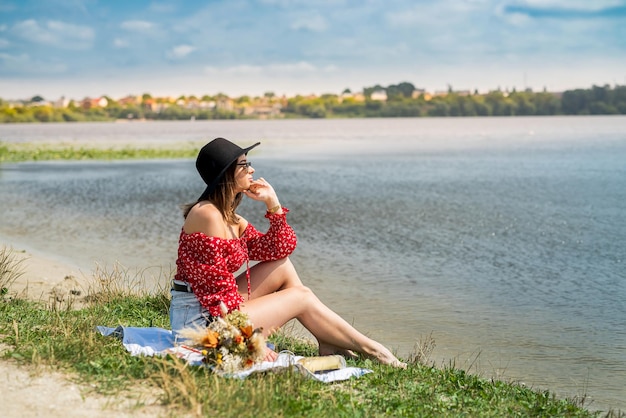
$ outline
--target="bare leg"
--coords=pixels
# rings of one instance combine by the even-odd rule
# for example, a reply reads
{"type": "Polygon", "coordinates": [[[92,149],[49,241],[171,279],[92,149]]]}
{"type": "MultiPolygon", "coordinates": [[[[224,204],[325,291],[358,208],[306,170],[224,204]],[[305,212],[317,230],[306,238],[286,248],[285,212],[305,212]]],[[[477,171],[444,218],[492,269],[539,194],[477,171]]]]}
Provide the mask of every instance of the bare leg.
{"type": "MultiPolygon", "coordinates": [[[[294,267],[288,257],[274,261],[264,262],[257,264],[250,269],[251,283],[251,300],[280,290],[292,287],[303,285],[294,267]]],[[[247,301],[248,298],[248,292],[246,274],[245,272],[237,277],[238,291],[247,301]]]]}
{"type": "MultiPolygon", "coordinates": [[[[288,258],[283,258],[275,261],[259,263],[252,267],[250,272],[251,280],[250,297],[253,299],[286,288],[303,285],[299,278],[292,263],[288,258]]],[[[248,283],[245,271],[237,277],[238,291],[246,301],[248,298],[248,283]]],[[[278,355],[275,351],[268,348],[264,361],[275,361],[278,355]]],[[[268,329],[267,332],[273,331],[268,329]]]]}
{"type": "Polygon", "coordinates": [[[357,351],[382,363],[404,368],[407,365],[401,362],[383,345],[365,336],[354,328],[342,318],[323,304],[306,286],[294,286],[250,300],[241,305],[241,310],[247,313],[254,324],[261,327],[268,333],[296,317],[320,342],[320,349],[336,348],[357,351]]]}
{"type": "MultiPolygon", "coordinates": [[[[264,262],[257,264],[251,268],[251,299],[255,299],[280,290],[303,285],[294,267],[289,258],[285,258],[276,261],[264,262]]],[[[318,340],[320,355],[340,354],[348,358],[352,358],[356,357],[355,353],[348,349],[336,346],[326,342],[316,336],[318,340]]],[[[244,271],[237,279],[239,293],[247,300],[247,283],[246,274],[244,271]]]]}

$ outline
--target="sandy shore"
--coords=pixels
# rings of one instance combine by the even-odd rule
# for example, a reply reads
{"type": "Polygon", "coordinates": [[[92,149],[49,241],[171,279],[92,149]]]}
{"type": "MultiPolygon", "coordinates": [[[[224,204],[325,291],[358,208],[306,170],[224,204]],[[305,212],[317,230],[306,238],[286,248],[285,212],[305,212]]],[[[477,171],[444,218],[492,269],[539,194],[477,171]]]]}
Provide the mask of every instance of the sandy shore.
{"type": "MultiPolygon", "coordinates": [[[[154,417],[167,415],[167,409],[159,405],[149,391],[139,388],[133,393],[126,393],[122,396],[108,397],[94,393],[92,387],[76,383],[73,375],[41,367],[29,366],[21,366],[10,360],[0,360],[0,403],[3,417],[88,417],[103,418],[112,416],[121,417],[154,417]]],[[[27,299],[41,302],[49,306],[71,303],[75,307],[79,307],[89,288],[90,272],[81,271],[78,267],[62,263],[49,256],[24,250],[0,239],[0,248],[9,248],[14,259],[19,262],[19,268],[23,273],[9,289],[9,296],[15,295],[27,299]]],[[[9,348],[0,345],[0,354],[9,348]]]]}
{"type": "Polygon", "coordinates": [[[9,290],[9,296],[18,296],[22,298],[48,304],[59,303],[80,303],[87,293],[91,279],[91,272],[85,272],[78,267],[63,263],[47,255],[26,250],[0,239],[0,248],[8,248],[13,258],[18,263],[18,270],[22,273],[11,286],[9,290]]]}
{"type": "Polygon", "coordinates": [[[122,397],[108,397],[91,392],[91,387],[82,386],[73,382],[72,376],[62,373],[42,368],[19,366],[10,361],[2,360],[0,364],[0,403],[3,407],[2,416],[7,418],[28,417],[49,417],[53,418],[80,417],[108,418],[112,416],[119,417],[157,417],[166,415],[166,408],[155,403],[146,390],[138,390],[134,394],[129,393],[122,397]]]}

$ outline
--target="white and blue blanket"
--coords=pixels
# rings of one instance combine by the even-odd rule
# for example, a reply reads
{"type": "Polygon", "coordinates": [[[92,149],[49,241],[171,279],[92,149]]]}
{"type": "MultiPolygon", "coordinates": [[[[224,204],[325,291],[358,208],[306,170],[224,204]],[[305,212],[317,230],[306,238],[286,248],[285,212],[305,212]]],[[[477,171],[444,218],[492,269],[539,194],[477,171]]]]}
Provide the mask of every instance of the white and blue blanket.
{"type": "MultiPolygon", "coordinates": [[[[203,356],[197,349],[183,345],[176,345],[171,331],[161,328],[154,327],[146,328],[120,326],[113,328],[102,326],[97,326],[98,332],[105,336],[111,336],[119,338],[126,349],[133,355],[156,356],[173,355],[182,359],[193,365],[202,365],[203,356]]],[[[312,373],[297,363],[303,357],[284,351],[279,354],[275,362],[264,361],[246,370],[226,375],[235,378],[244,378],[255,372],[259,372],[290,367],[294,367],[312,378],[324,382],[330,382],[346,380],[352,377],[359,377],[372,372],[372,370],[354,367],[346,367],[336,370],[312,373]]]]}

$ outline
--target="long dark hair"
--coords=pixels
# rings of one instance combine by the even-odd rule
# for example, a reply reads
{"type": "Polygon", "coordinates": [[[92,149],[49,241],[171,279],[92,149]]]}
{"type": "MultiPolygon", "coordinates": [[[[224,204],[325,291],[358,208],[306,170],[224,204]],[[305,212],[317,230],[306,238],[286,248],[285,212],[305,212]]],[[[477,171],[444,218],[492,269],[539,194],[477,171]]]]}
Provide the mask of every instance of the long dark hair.
{"type": "Polygon", "coordinates": [[[215,205],[222,215],[225,221],[232,224],[237,224],[239,220],[235,212],[241,202],[243,197],[243,192],[235,193],[235,183],[236,185],[235,174],[237,167],[237,161],[234,161],[228,168],[217,185],[211,191],[203,193],[196,202],[182,205],[183,215],[186,220],[191,208],[201,201],[208,201],[215,205]]]}

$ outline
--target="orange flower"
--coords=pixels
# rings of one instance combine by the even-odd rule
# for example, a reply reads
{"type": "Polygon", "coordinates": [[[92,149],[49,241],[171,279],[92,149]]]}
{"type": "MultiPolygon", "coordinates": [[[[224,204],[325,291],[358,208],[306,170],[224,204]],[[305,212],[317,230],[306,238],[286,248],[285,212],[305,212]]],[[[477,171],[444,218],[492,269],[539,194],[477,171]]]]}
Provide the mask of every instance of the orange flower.
{"type": "Polygon", "coordinates": [[[244,327],[239,328],[244,337],[248,339],[249,338],[251,337],[253,333],[253,329],[252,325],[248,325],[244,327]]]}
{"type": "Polygon", "coordinates": [[[201,345],[208,348],[213,348],[217,347],[219,340],[219,333],[216,332],[211,330],[207,329],[205,334],[202,338],[200,342],[201,345]]]}

